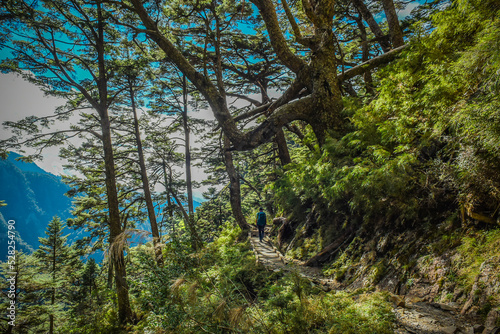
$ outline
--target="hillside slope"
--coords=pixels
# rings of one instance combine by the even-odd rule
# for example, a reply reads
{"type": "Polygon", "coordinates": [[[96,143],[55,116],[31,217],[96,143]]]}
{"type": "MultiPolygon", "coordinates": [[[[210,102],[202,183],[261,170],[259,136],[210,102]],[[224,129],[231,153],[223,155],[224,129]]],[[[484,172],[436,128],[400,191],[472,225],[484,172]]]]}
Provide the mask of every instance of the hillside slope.
{"type": "MultiPolygon", "coordinates": [[[[60,178],[44,171],[32,163],[17,162],[11,161],[19,155],[13,153],[8,160],[0,160],[0,197],[7,205],[0,208],[0,213],[4,220],[14,220],[16,229],[19,234],[19,238],[17,244],[22,251],[29,252],[39,246],[38,238],[44,236],[44,232],[49,221],[56,215],[64,219],[68,218],[70,214],[71,200],[63,194],[69,189],[60,178]]],[[[0,238],[4,238],[7,234],[5,224],[0,219],[0,238]]],[[[0,249],[0,259],[4,259],[7,249],[0,249]]]]}

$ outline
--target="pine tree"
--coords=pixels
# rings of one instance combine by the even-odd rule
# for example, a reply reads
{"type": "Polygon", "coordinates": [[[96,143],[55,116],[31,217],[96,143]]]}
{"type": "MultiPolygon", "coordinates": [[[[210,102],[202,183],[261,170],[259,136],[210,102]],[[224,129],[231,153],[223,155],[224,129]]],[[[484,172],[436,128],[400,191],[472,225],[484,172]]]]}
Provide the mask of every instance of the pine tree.
{"type": "MultiPolygon", "coordinates": [[[[110,243],[115,242],[123,231],[121,227],[121,220],[116,180],[117,176],[114,155],[114,144],[112,140],[112,127],[109,110],[114,106],[117,90],[111,83],[114,72],[111,59],[117,55],[113,51],[118,39],[119,34],[110,21],[111,14],[110,9],[103,1],[87,3],[75,0],[40,1],[34,5],[30,2],[19,0],[10,0],[1,3],[0,9],[3,19],[0,34],[11,39],[7,42],[0,38],[1,45],[12,52],[12,59],[4,59],[1,64],[2,71],[18,72],[26,79],[36,84],[48,94],[64,98],[68,101],[65,107],[57,109],[53,116],[47,117],[34,116],[8,124],[19,134],[28,134],[29,138],[21,141],[18,136],[2,142],[2,150],[22,149],[22,144],[37,147],[39,156],[44,147],[59,145],[74,136],[92,135],[99,140],[102,156],[106,188],[108,224],[110,233],[110,243]],[[97,127],[81,127],[74,125],[64,130],[44,132],[50,127],[53,120],[67,120],[75,111],[79,112],[84,109],[92,109],[90,118],[97,122],[97,127]]],[[[117,254],[114,258],[115,281],[118,298],[119,319],[122,324],[133,320],[126,279],[126,271],[123,253],[117,254]]],[[[80,116],[84,119],[90,115],[81,111],[80,116]]]]}
{"type": "Polygon", "coordinates": [[[49,287],[44,296],[46,301],[47,311],[49,314],[49,328],[48,332],[51,334],[55,332],[56,327],[58,321],[60,322],[64,315],[64,311],[67,300],[69,284],[69,280],[68,275],[71,275],[71,264],[73,255],[67,242],[68,236],[63,236],[64,224],[56,215],[49,224],[45,232],[46,238],[39,238],[40,244],[39,248],[34,254],[41,262],[43,272],[49,275],[49,287]]]}

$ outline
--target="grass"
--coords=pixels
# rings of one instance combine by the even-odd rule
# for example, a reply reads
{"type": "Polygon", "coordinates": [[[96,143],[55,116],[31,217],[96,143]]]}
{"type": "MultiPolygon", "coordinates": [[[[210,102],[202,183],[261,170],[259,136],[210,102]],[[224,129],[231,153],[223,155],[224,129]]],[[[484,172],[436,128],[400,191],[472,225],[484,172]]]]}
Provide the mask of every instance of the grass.
{"type": "Polygon", "coordinates": [[[481,265],[488,259],[499,256],[500,244],[500,229],[493,230],[479,232],[462,238],[462,244],[457,249],[458,254],[460,254],[459,262],[455,263],[454,264],[458,276],[462,283],[469,287],[473,284],[477,276],[480,272],[481,265]]]}

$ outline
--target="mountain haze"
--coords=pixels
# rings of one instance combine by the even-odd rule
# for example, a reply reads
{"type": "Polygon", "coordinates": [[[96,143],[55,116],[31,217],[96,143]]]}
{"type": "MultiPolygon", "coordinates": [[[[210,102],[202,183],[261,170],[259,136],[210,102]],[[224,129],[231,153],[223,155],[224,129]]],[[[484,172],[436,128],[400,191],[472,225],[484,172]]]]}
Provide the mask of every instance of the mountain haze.
{"type": "MultiPolygon", "coordinates": [[[[18,234],[16,245],[18,250],[29,252],[38,247],[38,238],[42,236],[50,220],[56,215],[64,220],[70,216],[71,200],[64,195],[69,189],[60,178],[43,170],[35,164],[14,160],[20,156],[12,152],[6,160],[0,160],[0,197],[7,205],[0,208],[0,242],[6,246],[7,228],[7,220],[15,220],[15,229],[18,234]]],[[[0,250],[0,258],[5,259],[7,248],[3,246],[0,250]]]]}

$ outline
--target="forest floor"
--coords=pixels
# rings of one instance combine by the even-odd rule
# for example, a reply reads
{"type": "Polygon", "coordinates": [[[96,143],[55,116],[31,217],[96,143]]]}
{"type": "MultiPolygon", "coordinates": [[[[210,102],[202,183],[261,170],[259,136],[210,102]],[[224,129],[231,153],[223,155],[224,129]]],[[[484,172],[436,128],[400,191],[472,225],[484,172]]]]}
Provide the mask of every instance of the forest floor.
{"type": "MultiPolygon", "coordinates": [[[[396,295],[391,295],[391,301],[393,302],[396,321],[394,332],[398,334],[406,334],[410,333],[423,334],[458,334],[462,333],[467,334],[482,333],[485,331],[484,326],[471,323],[466,319],[460,315],[460,310],[444,304],[425,302],[418,298],[396,295]]],[[[309,280],[314,284],[318,285],[325,291],[335,290],[340,287],[334,280],[324,276],[320,268],[309,267],[305,266],[300,261],[288,259],[281,254],[272,244],[266,236],[262,242],[259,241],[257,229],[253,229],[249,235],[251,245],[257,261],[265,266],[268,270],[275,271],[282,271],[295,272],[301,276],[309,280]]]]}

